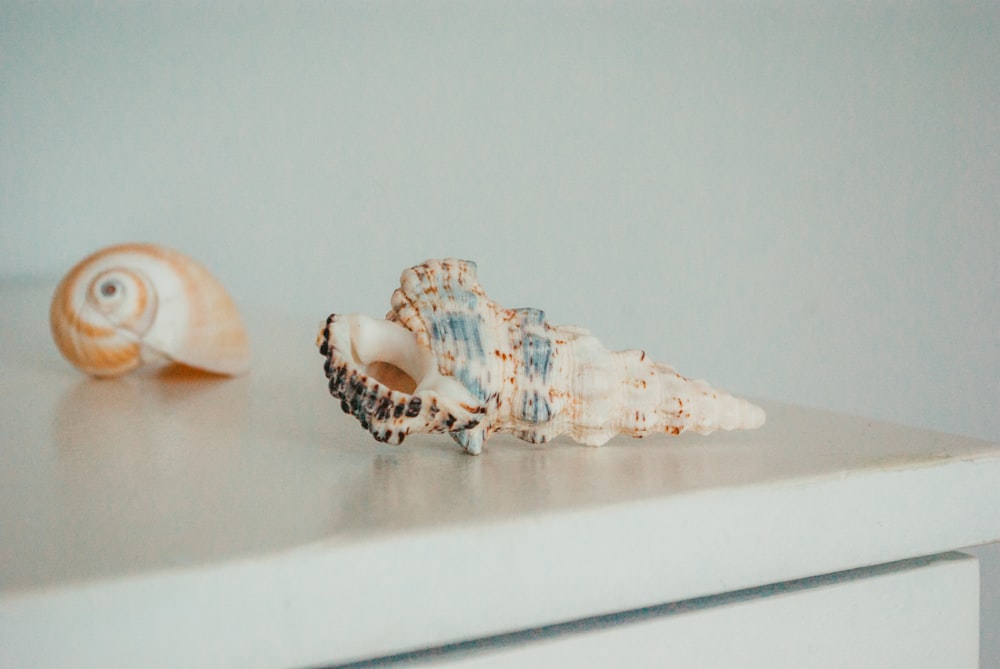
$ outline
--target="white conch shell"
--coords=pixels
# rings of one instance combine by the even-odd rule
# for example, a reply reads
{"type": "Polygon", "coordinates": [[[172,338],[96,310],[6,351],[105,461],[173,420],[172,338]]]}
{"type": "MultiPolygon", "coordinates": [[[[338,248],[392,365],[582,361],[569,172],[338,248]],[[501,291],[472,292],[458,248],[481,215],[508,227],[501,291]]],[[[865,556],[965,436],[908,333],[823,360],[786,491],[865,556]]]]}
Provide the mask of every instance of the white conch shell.
{"type": "Polygon", "coordinates": [[[599,446],[618,433],[639,437],[656,432],[675,434],[688,430],[706,435],[717,429],[754,429],[764,424],[765,414],[762,408],[679,374],[668,365],[650,361],[642,350],[608,351],[585,328],[549,325],[538,309],[506,309],[489,299],[476,279],[474,262],[449,259],[433,260],[404,271],[385,322],[360,315],[330,315],[317,340],[332,394],[377,440],[396,443],[412,432],[447,432],[470,453],[478,454],[486,437],[503,429],[528,442],[541,443],[565,433],[583,444],[599,446]]]}
{"type": "Polygon", "coordinates": [[[248,371],[250,358],[248,339],[237,308],[223,286],[200,264],[179,252],[155,245],[134,243],[108,247],[88,256],[70,270],[57,287],[50,308],[50,324],[54,340],[62,354],[73,364],[86,373],[101,377],[123,375],[147,362],[170,361],[217,374],[236,375],[248,371]]]}

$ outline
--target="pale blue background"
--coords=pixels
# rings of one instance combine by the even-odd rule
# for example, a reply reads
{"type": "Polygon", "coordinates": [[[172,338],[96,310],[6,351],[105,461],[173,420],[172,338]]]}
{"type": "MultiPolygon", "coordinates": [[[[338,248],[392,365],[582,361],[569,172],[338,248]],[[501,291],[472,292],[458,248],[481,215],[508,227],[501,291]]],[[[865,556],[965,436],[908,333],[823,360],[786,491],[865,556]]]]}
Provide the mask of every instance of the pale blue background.
{"type": "MultiPolygon", "coordinates": [[[[56,277],[82,256],[104,244],[133,239],[161,242],[189,252],[213,268],[244,306],[280,304],[321,319],[332,310],[383,314],[401,269],[430,257],[455,255],[479,261],[481,282],[504,305],[544,307],[553,322],[587,325],[612,347],[642,346],[655,357],[741,394],[804,404],[1000,441],[1000,4],[638,3],[340,3],[72,4],[3,2],[0,13],[0,277],[56,277]]],[[[984,549],[984,668],[1000,665],[1000,550],[984,549]]]]}

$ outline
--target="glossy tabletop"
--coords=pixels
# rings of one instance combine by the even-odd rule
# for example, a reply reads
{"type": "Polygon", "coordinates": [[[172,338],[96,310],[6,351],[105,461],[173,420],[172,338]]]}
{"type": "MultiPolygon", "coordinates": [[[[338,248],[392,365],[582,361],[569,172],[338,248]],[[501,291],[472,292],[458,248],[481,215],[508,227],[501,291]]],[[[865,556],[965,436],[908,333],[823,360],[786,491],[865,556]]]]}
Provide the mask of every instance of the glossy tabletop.
{"type": "Polygon", "coordinates": [[[0,662],[102,664],[101,645],[113,644],[116,655],[150,666],[290,666],[370,657],[490,634],[944,551],[1000,539],[1000,445],[763,401],[769,422],[757,432],[615,440],[597,449],[562,440],[533,446],[502,435],[488,440],[482,456],[468,456],[446,436],[411,436],[400,447],[376,443],[330,398],[314,337],[325,314],[293,315],[246,310],[255,360],[250,375],[232,380],[164,369],[113,380],[87,379],[60,358],[48,335],[47,308],[52,285],[24,284],[0,289],[0,471],[0,662]]]}

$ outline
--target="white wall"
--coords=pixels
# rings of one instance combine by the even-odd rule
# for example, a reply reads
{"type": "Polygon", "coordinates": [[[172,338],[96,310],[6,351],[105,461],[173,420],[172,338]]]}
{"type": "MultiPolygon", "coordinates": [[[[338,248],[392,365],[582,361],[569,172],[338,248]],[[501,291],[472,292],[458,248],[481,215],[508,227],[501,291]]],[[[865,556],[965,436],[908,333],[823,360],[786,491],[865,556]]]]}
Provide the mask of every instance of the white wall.
{"type": "MultiPolygon", "coordinates": [[[[999,441],[1000,425],[1000,5],[737,3],[627,4],[346,3],[66,4],[5,2],[0,11],[0,277],[57,276],[90,250],[127,238],[158,241],[187,251],[212,267],[244,306],[284,304],[322,319],[330,310],[383,314],[401,269],[429,257],[455,255],[478,260],[483,284],[502,304],[544,307],[553,322],[584,324],[614,347],[642,346],[656,357],[739,393],[821,407],[999,441]]],[[[985,557],[984,666],[1000,666],[1000,549],[989,548],[985,557]]]]}

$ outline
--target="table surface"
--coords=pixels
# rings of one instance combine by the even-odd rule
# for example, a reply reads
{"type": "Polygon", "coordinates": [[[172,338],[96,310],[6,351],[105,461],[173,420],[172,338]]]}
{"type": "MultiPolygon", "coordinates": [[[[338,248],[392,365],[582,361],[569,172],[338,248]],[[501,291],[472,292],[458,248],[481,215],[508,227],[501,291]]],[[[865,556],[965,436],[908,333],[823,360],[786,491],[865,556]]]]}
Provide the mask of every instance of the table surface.
{"type": "Polygon", "coordinates": [[[162,642],[168,660],[198,659],[228,663],[236,652],[262,666],[357,658],[911,557],[1000,540],[1000,445],[764,401],[769,421],[760,431],[615,440],[596,450],[565,440],[535,446],[501,435],[490,439],[481,457],[467,456],[446,436],[411,436],[400,446],[377,444],[330,398],[314,338],[324,314],[298,315],[247,312],[255,365],[245,378],[225,379],[151,369],[117,380],[89,380],[60,358],[47,332],[49,285],[9,284],[0,288],[0,435],[0,631],[0,646],[29,654],[31,639],[60,630],[70,639],[84,617],[93,640],[126,620],[147,650],[162,642]],[[165,625],[186,634],[187,647],[154,628],[165,625]],[[162,606],[136,607],[138,597],[155,598],[162,606]]]}

